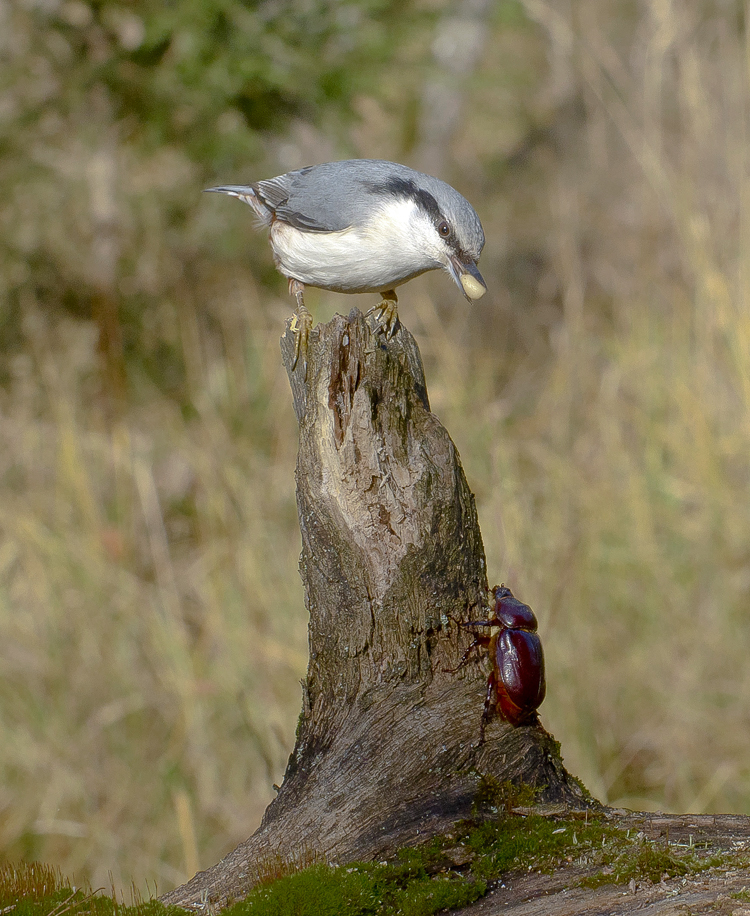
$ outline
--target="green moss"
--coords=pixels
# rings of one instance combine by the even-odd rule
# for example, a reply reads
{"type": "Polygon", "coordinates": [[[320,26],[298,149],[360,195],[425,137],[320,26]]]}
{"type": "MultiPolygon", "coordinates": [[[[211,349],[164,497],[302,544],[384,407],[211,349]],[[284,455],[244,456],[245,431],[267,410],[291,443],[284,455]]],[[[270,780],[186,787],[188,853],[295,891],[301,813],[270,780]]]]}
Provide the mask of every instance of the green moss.
{"type": "Polygon", "coordinates": [[[665,842],[640,839],[631,840],[622,838],[601,857],[602,871],[581,880],[578,885],[594,888],[607,884],[623,884],[632,881],[641,882],[645,880],[657,883],[664,877],[669,878],[699,873],[708,869],[727,864],[729,854],[720,852],[703,856],[697,855],[697,850],[704,847],[693,846],[686,852],[678,854],[674,847],[665,842]]]}
{"type": "Polygon", "coordinates": [[[187,912],[176,907],[166,907],[157,900],[141,901],[129,906],[117,902],[113,897],[93,893],[89,887],[78,888],[53,867],[38,863],[21,863],[16,865],[7,864],[0,867],[0,912],[12,912],[12,916],[88,916],[187,916],[187,912]]]}
{"type": "Polygon", "coordinates": [[[466,840],[478,855],[471,869],[477,877],[491,881],[509,870],[534,868],[541,870],[549,870],[569,860],[573,854],[577,858],[599,851],[608,843],[613,843],[618,832],[601,821],[593,819],[585,821],[562,821],[537,815],[523,817],[512,817],[494,821],[488,821],[472,830],[466,840]]]}
{"type": "Polygon", "coordinates": [[[537,797],[544,787],[534,787],[524,783],[519,785],[515,784],[508,780],[502,781],[491,775],[484,774],[481,778],[475,795],[472,809],[475,816],[487,808],[494,808],[498,810],[504,810],[509,816],[514,808],[531,807],[536,803],[537,797]]]}
{"type": "Polygon", "coordinates": [[[689,855],[677,857],[668,847],[649,842],[639,846],[626,848],[612,856],[603,858],[606,870],[581,880],[581,886],[596,887],[606,884],[616,884],[627,883],[631,880],[641,881],[646,879],[657,884],[663,876],[670,877],[689,874],[703,867],[694,856],[689,855]]]}
{"type": "Polygon", "coordinates": [[[17,900],[12,911],[13,916],[59,916],[66,913],[70,916],[179,916],[186,916],[186,911],[173,907],[166,907],[157,900],[151,900],[128,906],[119,903],[111,897],[66,887],[39,898],[27,897],[17,900]]]}
{"type": "Polygon", "coordinates": [[[334,916],[341,913],[359,913],[373,907],[376,901],[374,884],[367,876],[361,875],[354,869],[334,870],[325,865],[317,865],[298,873],[281,878],[269,885],[255,889],[243,900],[227,910],[227,916],[242,916],[247,913],[268,915],[293,913],[299,916],[317,913],[321,916],[334,916]]]}
{"type": "Polygon", "coordinates": [[[619,877],[619,884],[634,879],[647,879],[657,884],[663,876],[673,877],[690,873],[693,869],[692,856],[688,862],[688,857],[679,858],[666,847],[649,843],[636,850],[627,850],[619,855],[615,864],[615,872],[619,877]]]}
{"type": "MultiPolygon", "coordinates": [[[[563,818],[529,814],[463,822],[450,834],[433,838],[417,847],[403,848],[388,862],[353,863],[337,867],[305,858],[306,867],[299,870],[300,862],[270,862],[266,881],[226,911],[226,916],[395,916],[429,916],[442,910],[461,908],[484,895],[490,883],[511,871],[550,871],[574,863],[600,869],[579,884],[593,888],[606,884],[625,884],[632,880],[658,882],[663,878],[691,874],[729,862],[729,854],[706,855],[706,850],[692,845],[684,849],[612,826],[604,819],[585,812],[563,818]]],[[[37,865],[0,868],[0,912],[13,905],[13,916],[61,916],[65,913],[89,916],[186,916],[185,911],[153,901],[126,906],[105,895],[94,895],[87,889],[76,889],[54,869],[37,865]]],[[[487,801],[520,804],[534,799],[518,787],[486,782],[487,801]]]]}
{"type": "Polygon", "coordinates": [[[229,909],[226,916],[287,916],[292,913],[296,916],[356,916],[368,914],[387,916],[405,913],[415,916],[428,916],[441,910],[464,906],[486,893],[486,884],[453,875],[430,876],[414,855],[409,863],[398,861],[392,864],[355,863],[349,866],[336,868],[319,865],[252,891],[247,898],[229,909]]]}
{"type": "MultiPolygon", "coordinates": [[[[530,867],[550,869],[576,855],[590,855],[625,835],[600,821],[587,819],[564,821],[533,815],[525,817],[510,816],[483,822],[465,822],[452,834],[435,838],[418,847],[402,849],[389,863],[355,863],[339,868],[319,865],[257,889],[230,910],[228,916],[307,914],[383,914],[429,914],[466,905],[484,894],[488,883],[510,870],[530,867]]],[[[508,784],[491,784],[488,780],[485,787],[489,800],[521,804],[533,803],[534,793],[508,784]]]]}

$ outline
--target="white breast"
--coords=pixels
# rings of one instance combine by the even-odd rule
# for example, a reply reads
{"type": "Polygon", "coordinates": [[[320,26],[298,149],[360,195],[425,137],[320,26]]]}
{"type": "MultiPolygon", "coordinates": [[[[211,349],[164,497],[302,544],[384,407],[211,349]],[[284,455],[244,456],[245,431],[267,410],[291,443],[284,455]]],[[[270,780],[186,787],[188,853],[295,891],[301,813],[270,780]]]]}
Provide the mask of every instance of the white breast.
{"type": "Polygon", "coordinates": [[[444,266],[433,246],[425,244],[425,232],[435,233],[431,225],[423,226],[412,201],[399,200],[376,212],[365,227],[346,229],[334,232],[304,232],[276,219],[271,227],[270,238],[277,266],[284,275],[298,280],[307,285],[342,292],[380,292],[393,288],[426,271],[444,266]]]}

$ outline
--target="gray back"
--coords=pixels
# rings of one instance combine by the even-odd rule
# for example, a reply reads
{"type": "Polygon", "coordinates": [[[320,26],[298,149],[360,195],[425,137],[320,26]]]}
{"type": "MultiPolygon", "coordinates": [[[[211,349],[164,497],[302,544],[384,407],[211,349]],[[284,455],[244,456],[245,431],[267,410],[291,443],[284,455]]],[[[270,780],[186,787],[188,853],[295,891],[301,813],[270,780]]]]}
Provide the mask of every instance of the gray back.
{"type": "Polygon", "coordinates": [[[271,179],[260,181],[253,185],[260,197],[283,220],[298,228],[310,231],[337,231],[366,222],[369,214],[380,208],[385,200],[396,197],[415,197],[435,219],[443,217],[454,227],[462,249],[478,258],[484,243],[484,235],[478,216],[468,201],[447,183],[399,164],[381,160],[346,160],[308,167],[271,179]]]}

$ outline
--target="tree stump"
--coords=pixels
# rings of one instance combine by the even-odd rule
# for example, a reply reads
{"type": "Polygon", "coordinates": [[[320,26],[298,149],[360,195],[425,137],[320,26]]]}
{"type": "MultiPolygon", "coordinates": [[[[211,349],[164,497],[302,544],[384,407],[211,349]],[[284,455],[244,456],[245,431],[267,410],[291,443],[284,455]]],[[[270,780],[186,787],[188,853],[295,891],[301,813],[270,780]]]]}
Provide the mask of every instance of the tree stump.
{"type": "Polygon", "coordinates": [[[309,663],[295,745],[277,798],[270,804],[256,833],[219,863],[162,898],[166,904],[222,906],[245,895],[274,858],[304,862],[316,857],[338,862],[387,856],[397,848],[446,831],[458,820],[470,816],[481,784],[510,782],[538,787],[538,801],[577,809],[587,804],[581,789],[563,768],[555,742],[540,724],[514,728],[495,716],[489,724],[483,745],[479,739],[487,672],[483,664],[471,663],[451,674],[471,638],[455,621],[473,619],[488,606],[486,561],[474,503],[453,441],[430,410],[420,354],[414,338],[403,326],[390,341],[356,309],[314,329],[309,340],[307,375],[301,364],[292,372],[293,336],[288,326],[281,344],[300,428],[296,483],[302,546],[300,566],[309,616],[309,663]]]}

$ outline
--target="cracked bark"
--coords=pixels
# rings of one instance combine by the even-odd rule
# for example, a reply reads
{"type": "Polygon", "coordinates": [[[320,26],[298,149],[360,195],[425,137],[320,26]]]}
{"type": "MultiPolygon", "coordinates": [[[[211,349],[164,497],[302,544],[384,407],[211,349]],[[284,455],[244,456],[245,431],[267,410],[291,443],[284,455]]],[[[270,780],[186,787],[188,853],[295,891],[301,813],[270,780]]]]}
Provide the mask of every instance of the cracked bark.
{"type": "Polygon", "coordinates": [[[494,717],[483,745],[478,745],[486,672],[481,664],[469,664],[457,674],[449,673],[472,638],[452,621],[468,619],[487,603],[487,571],[475,505],[453,441],[430,409],[420,354],[412,335],[403,327],[388,341],[356,310],[315,328],[310,337],[307,378],[301,365],[292,373],[293,337],[288,327],[282,339],[282,358],[289,374],[300,434],[296,481],[302,548],[300,566],[309,616],[309,664],[296,740],[280,790],[255,834],[217,864],[162,899],[183,906],[224,905],[245,895],[274,857],[304,861],[315,855],[339,862],[387,856],[399,847],[447,830],[458,819],[469,817],[482,777],[540,786],[540,802],[574,808],[585,805],[580,788],[563,768],[553,738],[538,724],[514,728],[494,717]]]}

